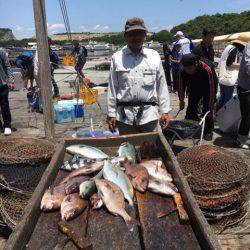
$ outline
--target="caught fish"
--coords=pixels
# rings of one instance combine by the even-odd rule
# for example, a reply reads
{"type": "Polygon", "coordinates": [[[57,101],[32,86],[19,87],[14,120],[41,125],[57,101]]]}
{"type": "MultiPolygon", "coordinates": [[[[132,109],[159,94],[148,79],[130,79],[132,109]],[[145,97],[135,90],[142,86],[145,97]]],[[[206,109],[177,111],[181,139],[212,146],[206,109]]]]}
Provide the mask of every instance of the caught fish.
{"type": "Polygon", "coordinates": [[[165,195],[174,196],[178,191],[177,187],[172,183],[171,182],[167,182],[162,180],[160,180],[153,178],[150,177],[149,180],[148,186],[148,190],[152,191],[152,192],[165,195]]]}
{"type": "Polygon", "coordinates": [[[87,175],[98,171],[102,169],[104,164],[104,161],[100,161],[96,162],[90,165],[83,167],[82,167],[71,172],[61,183],[65,183],[69,181],[70,179],[78,176],[87,175]]]}
{"type": "Polygon", "coordinates": [[[112,214],[121,216],[124,220],[129,228],[132,229],[136,226],[140,223],[134,219],[126,212],[125,208],[125,204],[124,197],[123,193],[119,187],[119,186],[112,182],[107,180],[96,180],[96,184],[98,191],[98,195],[102,200],[106,207],[112,214]]]}
{"type": "Polygon", "coordinates": [[[114,183],[120,187],[123,193],[125,198],[129,203],[129,205],[133,207],[133,200],[134,192],[133,187],[127,175],[120,169],[119,164],[112,164],[110,161],[106,160],[105,159],[103,170],[103,177],[107,180],[108,180],[114,183]]]}
{"type": "Polygon", "coordinates": [[[97,162],[99,161],[91,159],[85,158],[75,157],[71,160],[63,162],[65,163],[60,167],[60,169],[68,171],[72,171],[83,167],[88,168],[93,168],[97,167],[95,165],[99,166],[104,164],[103,163],[102,161],[97,162]]]}
{"type": "Polygon", "coordinates": [[[100,179],[103,177],[103,171],[100,171],[96,176],[92,178],[81,183],[79,187],[79,194],[81,198],[87,198],[94,194],[96,190],[95,180],[100,179]]]}
{"type": "Polygon", "coordinates": [[[168,182],[169,182],[173,181],[172,176],[168,173],[166,169],[162,167],[162,161],[158,160],[152,160],[148,161],[144,161],[139,164],[141,165],[147,169],[150,177],[152,177],[158,180],[162,180],[168,182]]]}
{"type": "Polygon", "coordinates": [[[71,153],[72,154],[78,155],[91,159],[97,159],[101,160],[109,158],[109,156],[99,149],[97,149],[97,148],[85,145],[73,145],[66,148],[67,152],[71,153]]]}
{"type": "Polygon", "coordinates": [[[41,203],[40,209],[44,211],[51,211],[59,209],[63,200],[65,197],[66,196],[65,189],[64,185],[58,185],[60,186],[51,187],[45,191],[45,192],[42,198],[41,203]]]}
{"type": "Polygon", "coordinates": [[[103,202],[102,199],[97,195],[99,194],[94,194],[90,197],[89,201],[90,199],[90,203],[93,210],[101,208],[103,206],[103,202]]]}
{"type": "Polygon", "coordinates": [[[136,151],[135,146],[129,143],[129,142],[125,142],[121,144],[119,148],[118,153],[120,157],[127,158],[130,162],[132,164],[136,164],[136,151]]]}
{"type": "Polygon", "coordinates": [[[79,192],[79,188],[80,184],[84,182],[85,181],[91,179],[87,176],[77,176],[75,177],[74,177],[68,180],[65,185],[65,191],[67,195],[70,194],[74,193],[79,192]]]}
{"type": "Polygon", "coordinates": [[[145,192],[147,188],[149,180],[149,174],[146,168],[139,164],[132,166],[129,162],[127,158],[122,162],[120,162],[121,167],[124,168],[126,173],[130,179],[132,184],[135,189],[141,192],[145,192]]]}
{"type": "Polygon", "coordinates": [[[63,200],[62,204],[61,205],[61,216],[62,220],[66,220],[67,221],[73,219],[83,212],[84,210],[87,206],[87,201],[80,198],[78,193],[74,193],[74,194],[67,195],[63,200]]]}

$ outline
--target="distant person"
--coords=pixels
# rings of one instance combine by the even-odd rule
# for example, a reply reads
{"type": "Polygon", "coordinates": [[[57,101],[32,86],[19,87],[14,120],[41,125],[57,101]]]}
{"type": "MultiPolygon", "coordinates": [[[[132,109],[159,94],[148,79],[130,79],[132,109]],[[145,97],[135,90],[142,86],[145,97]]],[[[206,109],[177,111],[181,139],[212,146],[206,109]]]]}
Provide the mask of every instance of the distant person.
{"type": "Polygon", "coordinates": [[[74,40],[73,43],[74,48],[73,49],[70,55],[71,56],[76,58],[77,60],[75,67],[75,69],[82,77],[83,78],[85,77],[83,72],[82,70],[85,64],[86,64],[87,50],[85,46],[81,46],[77,40],[74,40]]]}
{"type": "Polygon", "coordinates": [[[147,30],[143,19],[137,18],[128,19],[125,25],[125,30],[124,37],[127,45],[117,52],[112,56],[109,82],[108,101],[108,116],[107,120],[109,127],[112,132],[118,127],[120,135],[148,132],[152,132],[157,129],[158,121],[160,119],[163,127],[167,126],[170,120],[168,113],[170,110],[170,100],[164,72],[160,56],[155,50],[142,47],[146,39],[147,30]]]}
{"type": "Polygon", "coordinates": [[[14,88],[14,77],[12,73],[7,54],[4,50],[0,49],[0,104],[3,121],[4,135],[8,136],[9,135],[11,134],[11,114],[10,110],[8,97],[9,93],[9,90],[13,90],[14,88]]]}
{"type": "Polygon", "coordinates": [[[210,112],[206,119],[204,135],[204,140],[210,141],[213,139],[214,119],[214,114],[215,108],[217,87],[217,83],[218,83],[216,74],[213,68],[213,64],[207,60],[206,63],[201,60],[199,60],[197,56],[191,53],[189,54],[183,55],[182,60],[181,58],[182,69],[180,73],[179,92],[180,110],[183,110],[185,107],[185,94],[188,93],[188,104],[185,118],[190,120],[199,121],[198,106],[201,99],[203,103],[203,115],[209,111],[210,112]]]}
{"type": "Polygon", "coordinates": [[[15,62],[16,67],[20,68],[21,70],[22,76],[24,83],[24,88],[27,89],[29,80],[30,80],[30,85],[31,89],[33,87],[34,77],[34,69],[33,54],[30,52],[25,52],[27,51],[20,53],[15,62]]]}
{"type": "Polygon", "coordinates": [[[239,70],[238,79],[237,84],[238,82],[238,95],[240,102],[240,106],[242,119],[239,128],[237,141],[239,146],[244,149],[250,149],[249,144],[247,144],[247,142],[249,137],[250,127],[250,42],[248,42],[248,43],[243,54],[239,70]]]}
{"type": "Polygon", "coordinates": [[[219,77],[220,91],[220,95],[218,103],[218,109],[222,108],[233,96],[234,91],[236,83],[237,83],[238,73],[240,65],[241,60],[245,46],[247,45],[248,37],[241,35],[237,40],[233,40],[230,45],[227,46],[224,50],[221,56],[219,64],[219,77]]]}
{"type": "Polygon", "coordinates": [[[193,42],[188,38],[187,39],[182,31],[177,31],[176,35],[175,33],[176,40],[177,38],[176,43],[179,42],[181,45],[181,54],[183,55],[191,53],[191,52],[194,48],[193,42]]]}
{"type": "MultiPolygon", "coordinates": [[[[59,97],[59,89],[57,83],[55,82],[54,75],[54,71],[59,65],[59,58],[57,54],[52,50],[51,45],[53,45],[53,42],[51,38],[49,37],[48,36],[49,54],[50,65],[51,73],[51,80],[54,91],[54,93],[53,97],[55,98],[59,97]]],[[[38,52],[36,51],[34,59],[34,73],[36,79],[38,76],[38,52]]],[[[37,83],[39,82],[37,81],[36,81],[37,83]]],[[[38,86],[39,88],[41,87],[39,86],[38,86]]]]}
{"type": "Polygon", "coordinates": [[[214,62],[214,52],[213,43],[215,35],[215,31],[212,29],[207,28],[203,30],[202,35],[202,39],[201,43],[192,50],[192,53],[197,55],[201,58],[204,58],[211,61],[212,62],[214,62]]]}
{"type": "Polygon", "coordinates": [[[171,61],[170,63],[171,50],[166,42],[164,43],[163,44],[163,49],[164,59],[164,63],[163,63],[165,75],[168,87],[170,92],[172,92],[172,88],[171,71],[171,61]]]}
{"type": "Polygon", "coordinates": [[[180,63],[182,55],[181,52],[181,46],[180,42],[178,42],[174,44],[171,54],[170,59],[172,69],[173,83],[173,91],[175,94],[178,90],[179,79],[180,67],[180,63]]]}

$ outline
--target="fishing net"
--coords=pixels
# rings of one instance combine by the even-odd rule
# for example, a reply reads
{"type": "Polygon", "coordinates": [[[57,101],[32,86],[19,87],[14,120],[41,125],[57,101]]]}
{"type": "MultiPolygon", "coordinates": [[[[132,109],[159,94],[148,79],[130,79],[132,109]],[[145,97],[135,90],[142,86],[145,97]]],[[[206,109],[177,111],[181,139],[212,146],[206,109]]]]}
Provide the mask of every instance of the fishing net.
{"type": "Polygon", "coordinates": [[[177,158],[181,168],[193,192],[197,202],[208,221],[218,232],[224,228],[238,224],[243,222],[248,209],[247,203],[248,197],[247,177],[248,173],[248,166],[239,156],[239,155],[222,148],[208,145],[201,146],[197,146],[185,150],[180,153],[177,158]]]}
{"type": "Polygon", "coordinates": [[[8,139],[0,139],[0,164],[36,164],[50,159],[53,154],[55,149],[54,145],[50,142],[46,140],[26,138],[12,138],[8,139]]]}
{"type": "Polygon", "coordinates": [[[44,163],[43,164],[33,165],[18,164],[8,165],[0,165],[0,211],[3,221],[12,229],[14,229],[16,225],[20,220],[23,214],[25,208],[32,194],[39,182],[48,164],[44,163]]]}

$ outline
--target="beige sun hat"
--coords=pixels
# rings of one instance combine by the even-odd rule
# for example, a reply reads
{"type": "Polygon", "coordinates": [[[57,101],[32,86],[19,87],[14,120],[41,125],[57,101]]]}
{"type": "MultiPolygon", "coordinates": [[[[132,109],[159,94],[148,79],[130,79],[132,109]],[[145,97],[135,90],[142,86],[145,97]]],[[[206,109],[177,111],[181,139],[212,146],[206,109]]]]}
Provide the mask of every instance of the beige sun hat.
{"type": "Polygon", "coordinates": [[[237,39],[233,40],[230,42],[231,44],[236,43],[240,44],[244,46],[246,46],[249,41],[250,41],[250,37],[247,36],[243,34],[244,35],[240,35],[237,39]]]}

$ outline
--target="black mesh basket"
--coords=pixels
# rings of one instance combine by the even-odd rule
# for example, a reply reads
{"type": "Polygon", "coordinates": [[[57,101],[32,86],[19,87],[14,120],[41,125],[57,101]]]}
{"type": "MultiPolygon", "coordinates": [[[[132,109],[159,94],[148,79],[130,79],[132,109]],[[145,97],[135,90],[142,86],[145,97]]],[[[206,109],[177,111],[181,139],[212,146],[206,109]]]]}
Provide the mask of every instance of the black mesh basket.
{"type": "Polygon", "coordinates": [[[163,133],[167,139],[171,139],[175,136],[179,139],[185,140],[186,139],[193,138],[199,136],[199,135],[201,131],[201,127],[198,122],[187,120],[172,120],[174,121],[170,121],[169,125],[164,129],[163,128],[163,133]]]}

